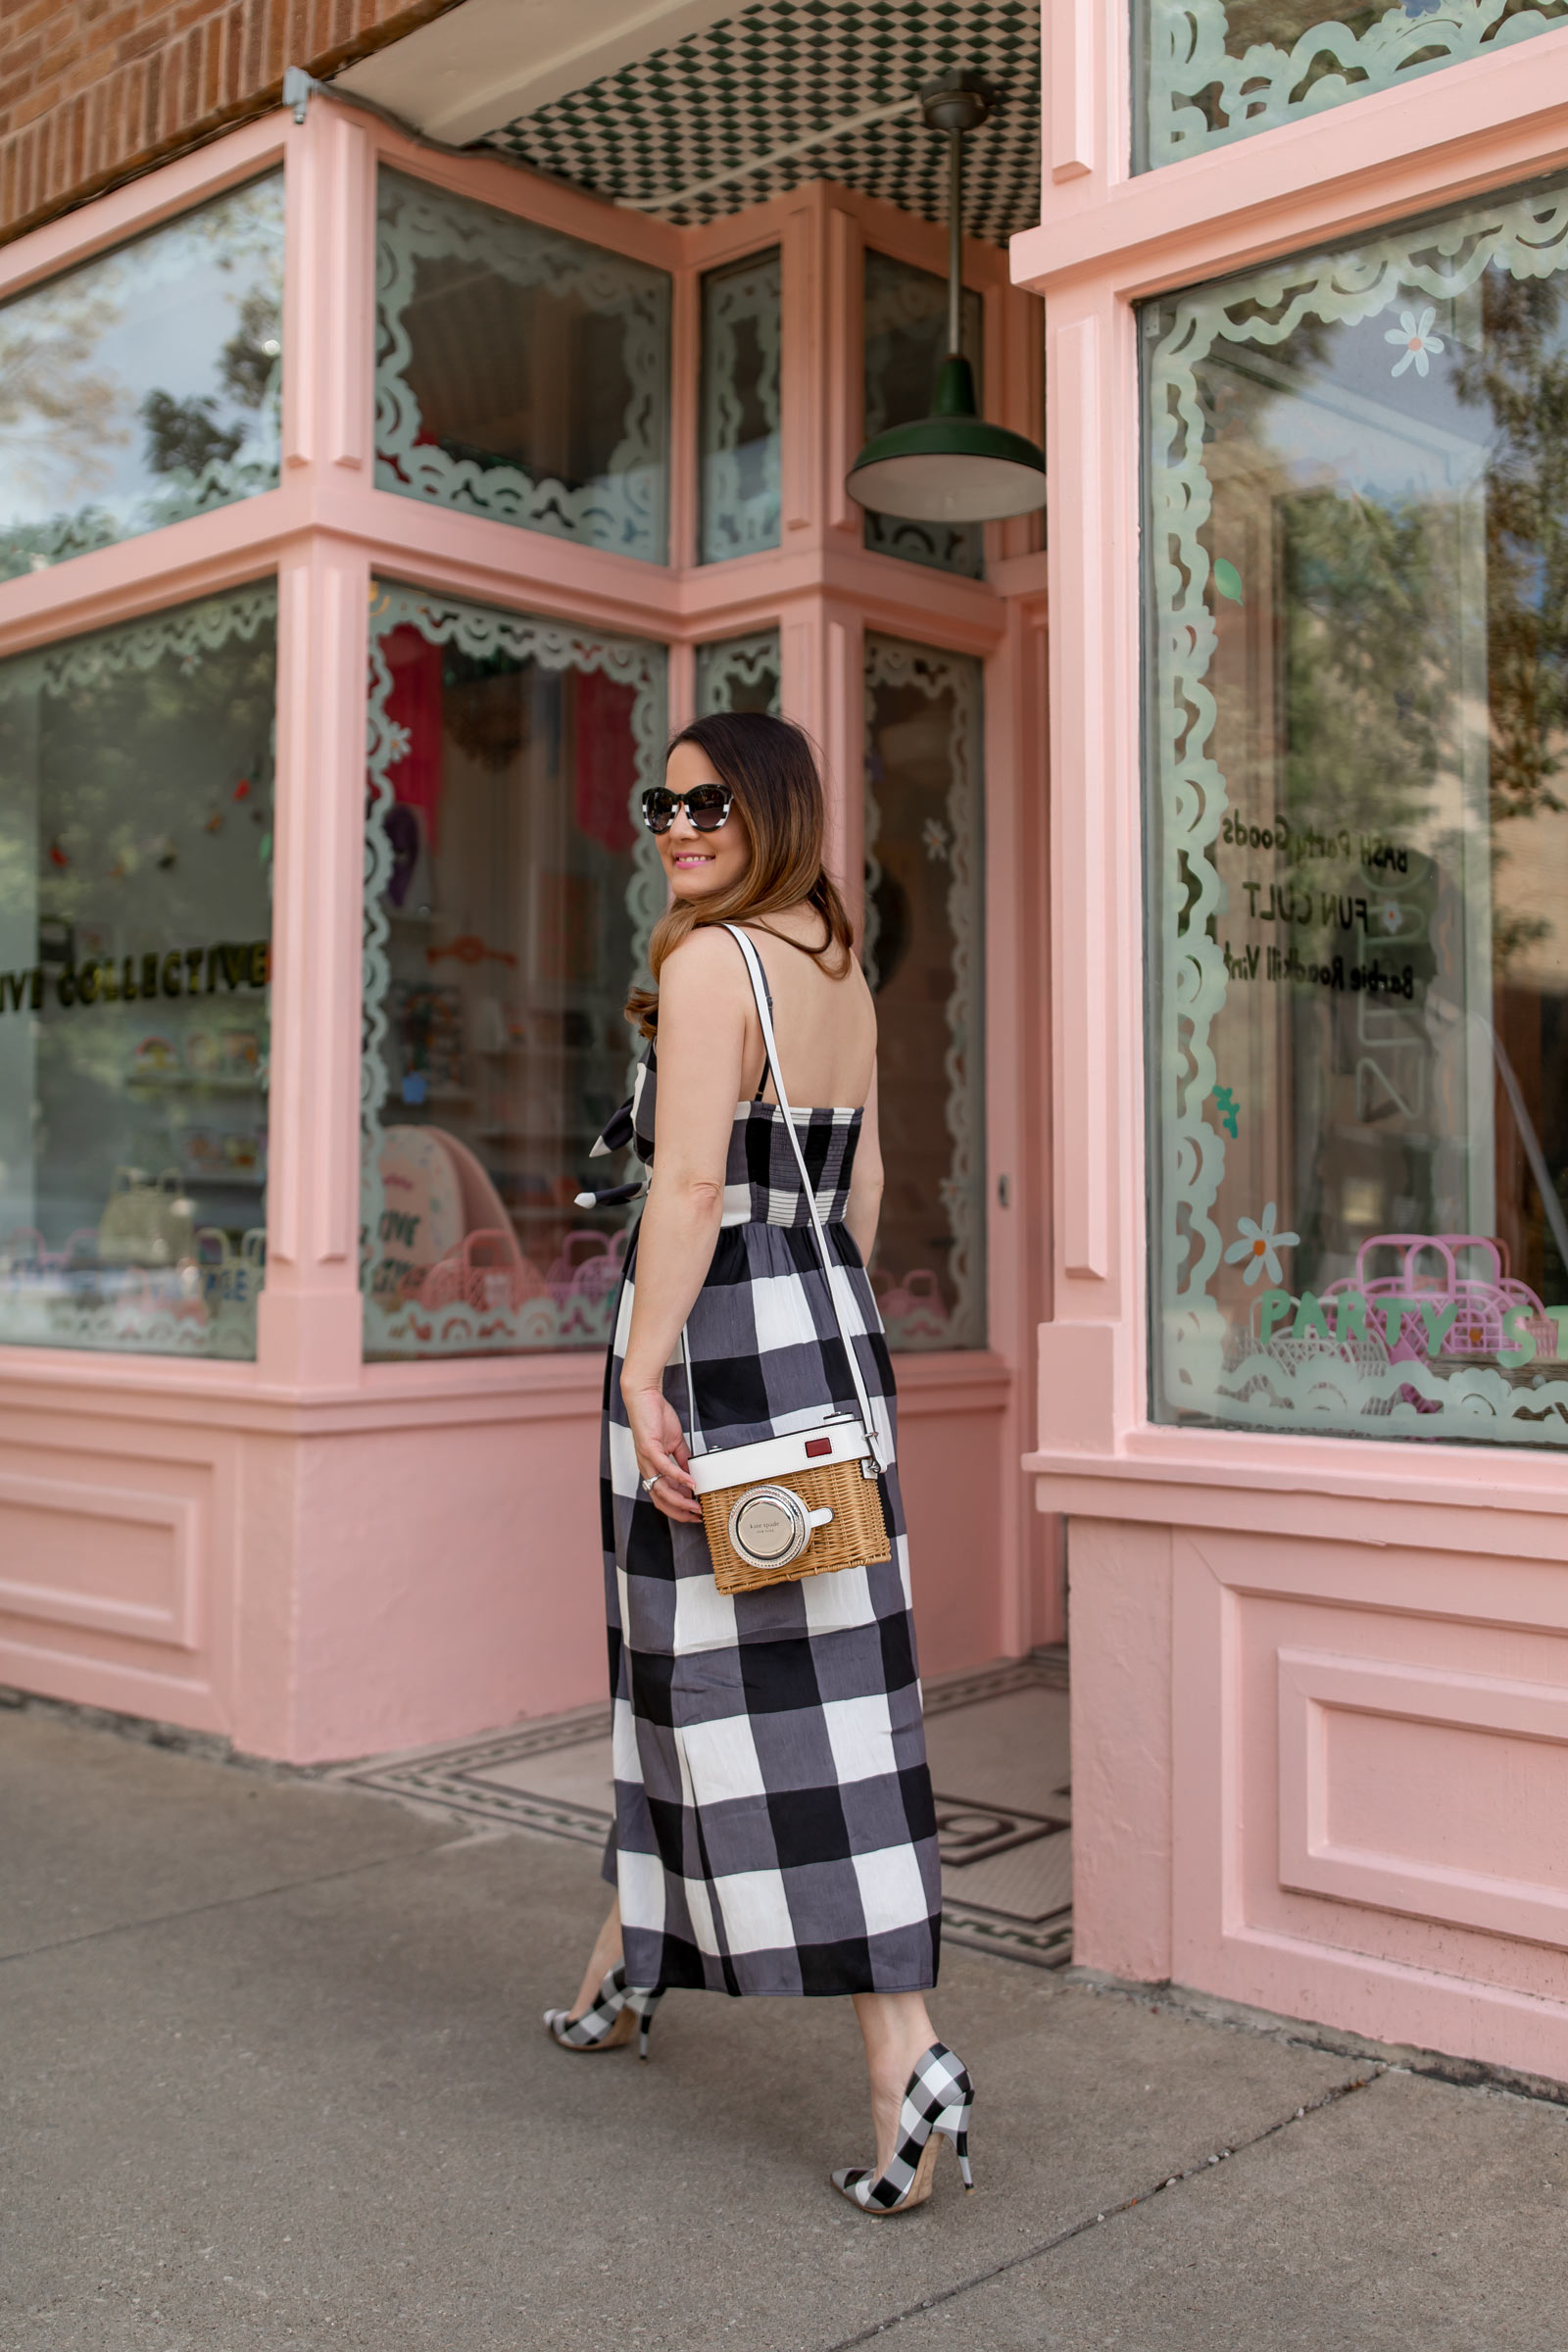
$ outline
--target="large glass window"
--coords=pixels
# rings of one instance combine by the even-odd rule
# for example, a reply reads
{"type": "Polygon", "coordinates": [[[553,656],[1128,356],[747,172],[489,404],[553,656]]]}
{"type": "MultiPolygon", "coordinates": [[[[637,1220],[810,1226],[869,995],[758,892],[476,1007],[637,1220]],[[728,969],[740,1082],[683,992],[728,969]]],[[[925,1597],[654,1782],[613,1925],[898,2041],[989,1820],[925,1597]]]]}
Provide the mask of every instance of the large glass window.
{"type": "Polygon", "coordinates": [[[780,330],[782,276],[780,250],[776,247],[707,274],[702,281],[703,330],[701,381],[701,560],[707,563],[777,547],[780,529],[780,330]]]}
{"type": "Polygon", "coordinates": [[[283,206],[281,174],[234,191],[0,308],[0,578],[16,575],[275,486],[278,476],[283,206]]]}
{"type": "Polygon", "coordinates": [[[621,1012],[667,894],[656,846],[639,821],[640,792],[660,775],[664,736],[663,649],[560,623],[384,586],[372,606],[366,1006],[364,1186],[367,1353],[379,1357],[603,1347],[626,1240],[627,1207],[584,1210],[573,1203],[579,1188],[614,1185],[635,1163],[588,1159],[594,1140],[630,1088],[636,1041],[621,1012]]]}
{"type": "Polygon", "coordinates": [[[271,587],[254,588],[0,662],[0,1342],[249,1357],[264,1257],[275,602],[271,587]]]}
{"type": "Polygon", "coordinates": [[[1403,83],[1443,66],[1494,53],[1504,46],[1568,24],[1568,0],[1379,0],[1358,6],[1312,0],[1137,0],[1135,15],[1141,101],[1134,161],[1138,169],[1155,166],[1403,83]]]}
{"type": "Polygon", "coordinates": [[[1159,1417],[1391,1436],[1568,1444],[1568,186],[1558,182],[1161,301],[1145,312],[1150,559],[1154,1408],[1159,1417]]]}
{"type": "Polygon", "coordinates": [[[976,1348],[986,1344],[983,1003],[982,670],[973,658],[877,636],[866,637],[865,903],[861,957],[878,1005],[879,1116],[887,1184],[871,1276],[894,1349],[976,1348]]]}
{"type": "Polygon", "coordinates": [[[376,481],[384,488],[655,563],[666,562],[670,282],[667,274],[631,259],[385,170],[379,195],[376,481]]]}
{"type": "MultiPolygon", "coordinates": [[[[929,416],[947,338],[947,281],[940,276],[868,248],[864,257],[864,437],[929,416]]],[[[976,524],[951,525],[918,521],[867,512],[864,517],[865,548],[973,579],[983,573],[983,527],[976,524]]],[[[983,305],[976,291],[964,289],[961,308],[961,346],[973,371],[977,398],[982,398],[983,305]]]]}

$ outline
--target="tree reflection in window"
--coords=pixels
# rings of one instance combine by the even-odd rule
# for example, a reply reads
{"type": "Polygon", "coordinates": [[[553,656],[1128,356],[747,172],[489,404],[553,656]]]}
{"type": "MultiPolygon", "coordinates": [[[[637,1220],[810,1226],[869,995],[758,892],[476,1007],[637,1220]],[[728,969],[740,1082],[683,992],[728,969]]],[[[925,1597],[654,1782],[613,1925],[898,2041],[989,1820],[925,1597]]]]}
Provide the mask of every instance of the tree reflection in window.
{"type": "Polygon", "coordinates": [[[12,576],[271,488],[277,483],[281,371],[282,181],[276,173],[228,194],[0,308],[0,576],[12,576]]]}

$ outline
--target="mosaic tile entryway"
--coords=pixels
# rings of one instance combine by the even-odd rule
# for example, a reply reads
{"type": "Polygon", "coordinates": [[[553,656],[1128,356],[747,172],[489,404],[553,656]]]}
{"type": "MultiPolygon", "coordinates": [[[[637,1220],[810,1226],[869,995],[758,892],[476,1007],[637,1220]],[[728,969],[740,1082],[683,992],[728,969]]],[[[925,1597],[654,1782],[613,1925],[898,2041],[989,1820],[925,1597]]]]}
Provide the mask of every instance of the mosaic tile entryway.
{"type": "MultiPolygon", "coordinates": [[[[944,1936],[948,1942],[1050,1968],[1071,1959],[1071,1812],[1066,1660],[1054,1652],[932,1683],[926,1689],[927,1744],[935,1790],[944,1878],[944,1936]]],[[[611,1735],[608,1707],[598,1705],[479,1738],[346,1766],[335,1777],[447,1818],[602,1846],[610,1824],[611,1735]]]]}

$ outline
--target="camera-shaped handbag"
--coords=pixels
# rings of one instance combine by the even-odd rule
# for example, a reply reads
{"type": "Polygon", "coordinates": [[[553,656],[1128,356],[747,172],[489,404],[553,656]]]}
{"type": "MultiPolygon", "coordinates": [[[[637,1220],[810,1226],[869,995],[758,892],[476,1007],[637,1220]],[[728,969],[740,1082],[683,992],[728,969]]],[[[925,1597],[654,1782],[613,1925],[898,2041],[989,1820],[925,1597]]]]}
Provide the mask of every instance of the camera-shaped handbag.
{"type": "Polygon", "coordinates": [[[779,1069],[766,988],[755,948],[739,927],[727,924],[747,963],[779,1111],[796,1158],[831,1303],[855,1388],[858,1413],[845,1412],[834,1399],[824,1399],[819,1418],[786,1434],[730,1447],[709,1448],[700,1434],[687,1333],[681,1331],[690,1421],[690,1473],[698,1497],[718,1590],[728,1594],[848,1567],[888,1561],[893,1556],[878,1477],[890,1457],[865,1386],[841,1302],[840,1288],[849,1275],[832,1257],[779,1069]]]}

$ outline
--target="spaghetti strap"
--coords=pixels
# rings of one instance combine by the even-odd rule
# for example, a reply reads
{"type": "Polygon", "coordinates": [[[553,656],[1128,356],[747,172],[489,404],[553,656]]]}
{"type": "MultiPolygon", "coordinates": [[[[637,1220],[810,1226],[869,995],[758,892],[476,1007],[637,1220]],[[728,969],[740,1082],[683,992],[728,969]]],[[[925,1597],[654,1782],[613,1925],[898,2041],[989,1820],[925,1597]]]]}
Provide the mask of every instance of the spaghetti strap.
{"type": "MultiPolygon", "coordinates": [[[[754,1103],[761,1103],[770,1075],[765,1051],[763,1064],[758,1087],[752,1099],[754,1103]]],[[[774,1010],[770,988],[760,956],[757,966],[761,973],[762,992],[766,999],[768,1013],[770,1018],[774,1010]]],[[[721,926],[738,938],[739,934],[736,926],[726,924],[721,926]]]]}

